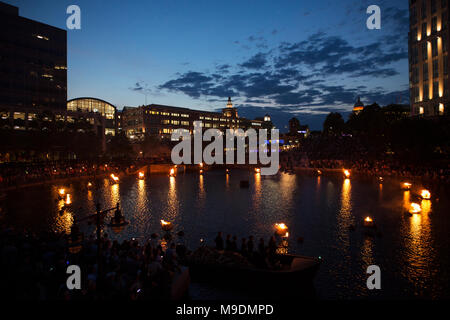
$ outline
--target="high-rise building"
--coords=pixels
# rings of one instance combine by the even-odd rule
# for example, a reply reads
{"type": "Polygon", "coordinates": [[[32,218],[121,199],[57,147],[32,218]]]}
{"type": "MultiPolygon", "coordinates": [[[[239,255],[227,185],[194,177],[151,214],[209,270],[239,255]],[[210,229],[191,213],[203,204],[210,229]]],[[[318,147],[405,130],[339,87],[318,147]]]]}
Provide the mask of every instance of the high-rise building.
{"type": "Polygon", "coordinates": [[[12,111],[23,109],[40,111],[44,110],[53,111],[66,110],[67,100],[67,35],[65,30],[19,16],[18,8],[0,1],[0,108],[4,110],[8,109],[12,111]]]}
{"type": "Polygon", "coordinates": [[[410,0],[409,62],[409,74],[411,115],[416,116],[420,115],[430,117],[448,114],[450,98],[449,88],[449,58],[448,54],[449,32],[448,0],[410,0]]]}

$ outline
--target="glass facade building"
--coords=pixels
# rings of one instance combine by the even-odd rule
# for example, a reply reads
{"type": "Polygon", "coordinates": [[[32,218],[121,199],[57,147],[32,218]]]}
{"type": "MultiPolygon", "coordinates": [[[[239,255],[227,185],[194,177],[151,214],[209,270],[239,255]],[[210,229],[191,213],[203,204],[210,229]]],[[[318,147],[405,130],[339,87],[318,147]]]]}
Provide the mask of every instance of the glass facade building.
{"type": "Polygon", "coordinates": [[[115,106],[103,100],[95,98],[89,97],[83,97],[70,100],[67,103],[67,111],[86,113],[98,113],[102,115],[105,120],[105,135],[115,135],[117,127],[117,114],[115,106]]]}

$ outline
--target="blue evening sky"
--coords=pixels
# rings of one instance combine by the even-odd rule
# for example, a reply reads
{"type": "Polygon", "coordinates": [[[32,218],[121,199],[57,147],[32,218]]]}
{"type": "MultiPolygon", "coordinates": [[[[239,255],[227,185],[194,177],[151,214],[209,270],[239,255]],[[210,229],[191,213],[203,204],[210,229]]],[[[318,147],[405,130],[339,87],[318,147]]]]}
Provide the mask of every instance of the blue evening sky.
{"type": "Polygon", "coordinates": [[[19,15],[66,29],[66,7],[76,3],[81,9],[81,30],[68,30],[68,98],[91,96],[109,101],[120,109],[124,106],[139,106],[147,102],[214,111],[225,106],[227,97],[231,96],[241,115],[255,117],[270,113],[278,127],[284,128],[289,117],[297,116],[301,122],[317,130],[328,112],[337,111],[347,115],[358,95],[366,103],[376,102],[382,105],[397,102],[408,103],[408,69],[407,58],[408,0],[379,1],[351,0],[336,1],[318,0],[313,1],[199,0],[120,1],[80,0],[2,0],[19,7],[19,15]],[[371,3],[381,7],[381,30],[367,30],[366,25],[366,9],[371,3]]]}

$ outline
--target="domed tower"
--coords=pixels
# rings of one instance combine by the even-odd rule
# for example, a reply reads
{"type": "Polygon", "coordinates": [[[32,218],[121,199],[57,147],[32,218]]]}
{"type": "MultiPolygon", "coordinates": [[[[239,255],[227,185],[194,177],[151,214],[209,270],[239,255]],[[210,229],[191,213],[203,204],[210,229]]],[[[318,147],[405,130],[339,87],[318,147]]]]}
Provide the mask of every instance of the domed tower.
{"type": "Polygon", "coordinates": [[[358,114],[364,109],[364,105],[361,101],[359,96],[357,101],[354,105],[353,109],[353,113],[358,114]]]}
{"type": "Polygon", "coordinates": [[[233,107],[232,101],[231,100],[231,96],[230,98],[229,96],[228,101],[226,106],[227,107],[222,110],[224,116],[232,118],[238,118],[237,108],[233,107]]]}

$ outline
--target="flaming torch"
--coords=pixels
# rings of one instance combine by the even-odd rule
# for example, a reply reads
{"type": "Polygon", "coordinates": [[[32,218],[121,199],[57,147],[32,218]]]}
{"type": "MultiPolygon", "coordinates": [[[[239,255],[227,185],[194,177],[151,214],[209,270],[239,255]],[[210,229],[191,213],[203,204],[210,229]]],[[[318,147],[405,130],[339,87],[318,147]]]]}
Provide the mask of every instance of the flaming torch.
{"type": "Polygon", "coordinates": [[[139,179],[142,179],[140,180],[144,179],[145,176],[143,172],[139,172],[138,175],[139,179]]]}
{"type": "Polygon", "coordinates": [[[283,237],[287,237],[289,236],[288,229],[287,225],[284,223],[277,223],[274,225],[276,230],[276,234],[283,237]]]}
{"type": "Polygon", "coordinates": [[[364,219],[363,225],[365,226],[363,227],[374,227],[374,222],[372,218],[368,216],[364,219]]]}
{"type": "Polygon", "coordinates": [[[404,182],[403,184],[402,182],[402,189],[405,190],[410,190],[410,189],[412,185],[412,184],[408,182],[404,182]]]}
{"type": "Polygon", "coordinates": [[[164,220],[160,220],[161,226],[163,231],[169,232],[168,231],[172,230],[173,226],[172,223],[164,220]]]}
{"type": "Polygon", "coordinates": [[[429,200],[431,198],[431,194],[429,190],[424,189],[422,190],[421,191],[421,195],[420,193],[421,198],[425,200],[429,200]]]}
{"type": "Polygon", "coordinates": [[[349,170],[344,169],[343,172],[346,179],[350,178],[350,174],[351,175],[349,170]]]}
{"type": "Polygon", "coordinates": [[[112,173],[110,176],[114,183],[118,183],[119,179],[119,177],[112,173]]]}

